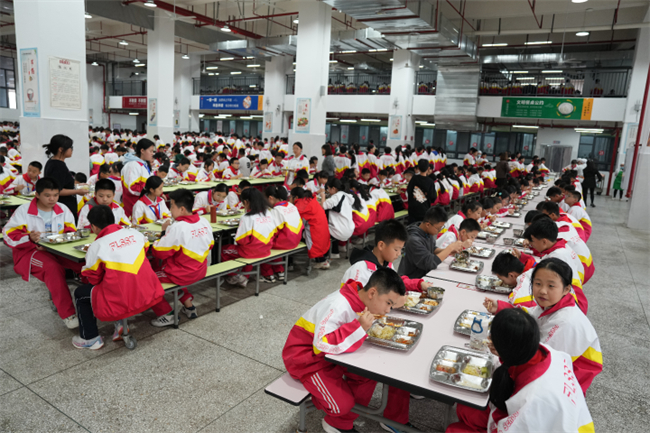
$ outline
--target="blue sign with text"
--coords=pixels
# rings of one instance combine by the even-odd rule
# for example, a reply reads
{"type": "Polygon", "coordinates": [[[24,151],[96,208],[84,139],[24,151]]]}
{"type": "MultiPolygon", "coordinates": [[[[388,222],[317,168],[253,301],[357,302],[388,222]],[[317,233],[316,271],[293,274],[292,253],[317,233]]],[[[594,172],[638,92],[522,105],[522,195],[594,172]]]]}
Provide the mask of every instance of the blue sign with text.
{"type": "Polygon", "coordinates": [[[262,110],[262,104],[263,96],[259,95],[212,95],[210,96],[201,96],[200,101],[200,109],[213,110],[262,110]]]}

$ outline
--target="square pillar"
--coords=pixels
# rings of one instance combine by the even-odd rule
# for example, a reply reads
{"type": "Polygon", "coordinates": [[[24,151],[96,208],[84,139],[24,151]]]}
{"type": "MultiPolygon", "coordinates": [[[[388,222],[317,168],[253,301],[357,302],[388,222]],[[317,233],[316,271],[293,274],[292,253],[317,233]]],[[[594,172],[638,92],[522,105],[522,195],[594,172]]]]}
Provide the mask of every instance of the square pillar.
{"type": "Polygon", "coordinates": [[[404,144],[414,144],[415,132],[415,120],[412,115],[416,73],[419,67],[420,57],[408,50],[395,50],[393,53],[393,63],[391,79],[391,87],[388,128],[387,146],[393,147],[404,144]]]}
{"type": "Polygon", "coordinates": [[[175,21],[170,19],[163,11],[155,9],[154,30],[148,30],[147,37],[147,71],[148,75],[147,88],[148,107],[147,114],[147,135],[151,140],[155,134],[166,143],[173,143],[174,119],[174,91],[174,70],[175,56],[174,29],[175,21]]]}
{"type": "Polygon", "coordinates": [[[284,102],[286,91],[286,76],[293,70],[293,59],[289,56],[276,56],[269,61],[265,62],[264,89],[264,99],[263,138],[272,138],[276,136],[282,136],[286,131],[284,127],[284,113],[285,109],[293,111],[294,107],[285,107],[284,102]]]}
{"type": "Polygon", "coordinates": [[[192,126],[192,117],[191,102],[194,91],[194,79],[200,79],[200,56],[191,54],[190,59],[183,59],[181,54],[176,54],[174,65],[174,131],[198,131],[198,110],[194,110],[194,116],[197,120],[196,125],[192,126]],[[176,119],[180,123],[176,126],[176,119]]]}

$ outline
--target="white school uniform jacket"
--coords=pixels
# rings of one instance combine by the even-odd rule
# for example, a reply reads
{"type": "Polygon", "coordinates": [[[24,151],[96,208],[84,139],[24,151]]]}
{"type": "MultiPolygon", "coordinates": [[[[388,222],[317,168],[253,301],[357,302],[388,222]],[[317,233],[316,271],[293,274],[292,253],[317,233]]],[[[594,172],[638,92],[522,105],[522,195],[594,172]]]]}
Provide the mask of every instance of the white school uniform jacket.
{"type": "Polygon", "coordinates": [[[331,236],[340,241],[347,241],[351,237],[355,227],[352,214],[352,207],[354,200],[350,195],[342,191],[339,191],[328,199],[323,204],[323,208],[330,211],[328,216],[329,226],[331,236]]]}
{"type": "Polygon", "coordinates": [[[205,168],[201,167],[203,168],[200,168],[197,175],[196,176],[196,181],[199,182],[204,182],[215,181],[214,177],[212,172],[209,172],[205,170],[205,168]]]}
{"type": "Polygon", "coordinates": [[[305,185],[306,189],[313,193],[319,193],[317,192],[325,186],[321,186],[318,182],[315,178],[311,180],[305,185]]]}
{"type": "Polygon", "coordinates": [[[291,156],[286,159],[286,168],[293,171],[288,172],[285,182],[286,185],[291,185],[295,178],[295,174],[298,170],[305,169],[308,173],[309,169],[309,162],[308,157],[303,154],[302,153],[299,157],[291,156]]]}
{"type": "Polygon", "coordinates": [[[587,240],[588,240],[591,234],[592,230],[592,225],[591,220],[588,214],[580,205],[574,205],[569,207],[567,214],[573,217],[579,221],[582,226],[586,236],[587,240]]]}
{"type": "MultiPolygon", "coordinates": [[[[117,203],[113,201],[110,206],[114,216],[114,224],[122,226],[130,226],[131,224],[125,213],[123,208],[117,203]]],[[[77,228],[90,228],[91,225],[87,218],[90,210],[96,204],[94,200],[84,205],[79,214],[77,228]]]]}
{"type": "Polygon", "coordinates": [[[195,197],[193,208],[193,212],[199,215],[206,214],[206,206],[216,206],[218,211],[222,211],[239,208],[240,203],[237,195],[233,191],[229,191],[226,197],[223,201],[219,202],[214,201],[213,198],[212,190],[204,191],[197,193],[195,197]]]}
{"type": "MultiPolygon", "coordinates": [[[[558,232],[558,239],[564,239],[566,243],[578,256],[583,267],[583,269],[579,270],[580,278],[583,283],[592,276],[593,272],[588,272],[588,268],[590,268],[593,262],[593,259],[590,250],[584,241],[580,237],[574,227],[567,223],[563,223],[566,231],[558,232]],[[586,274],[590,274],[585,278],[586,274]]],[[[557,223],[558,227],[559,229],[559,224],[557,223]]]]}
{"type": "Polygon", "coordinates": [[[123,187],[121,179],[118,175],[117,177],[109,176],[109,178],[115,185],[115,190],[114,201],[118,203],[118,204],[122,204],[123,187]]]}
{"type": "Polygon", "coordinates": [[[457,232],[454,230],[449,230],[445,232],[440,236],[436,240],[436,248],[441,248],[443,249],[450,245],[458,240],[457,232]]]}
{"type": "MultiPolygon", "coordinates": [[[[27,173],[25,173],[15,178],[3,192],[5,194],[12,194],[16,192],[16,188],[19,184],[25,186],[19,192],[22,194],[28,194],[34,191],[35,187],[35,182],[32,182],[31,179],[27,173]]],[[[39,175],[39,179],[43,176],[39,175]]]]}
{"type": "Polygon", "coordinates": [[[165,202],[161,197],[157,197],[156,203],[154,203],[145,195],[134,204],[132,215],[132,222],[135,224],[144,224],[151,223],[157,220],[171,217],[171,213],[167,207],[165,202]]]}
{"type": "Polygon", "coordinates": [[[269,170],[268,165],[266,169],[262,170],[260,170],[259,166],[255,166],[251,171],[250,176],[252,178],[260,178],[263,176],[271,176],[272,174],[269,170]]]}
{"type": "Polygon", "coordinates": [[[503,413],[490,404],[491,411],[487,428],[488,432],[493,433],[518,432],[516,433],[551,432],[594,433],[594,425],[583,394],[575,376],[570,356],[542,344],[539,349],[547,353],[547,358],[536,365],[525,371],[527,378],[520,378],[520,382],[525,385],[517,390],[518,380],[515,380],[515,393],[505,402],[509,416],[501,418],[497,414],[503,413]]]}
{"type": "Polygon", "coordinates": [[[531,277],[534,269],[531,265],[531,268],[524,271],[517,279],[516,285],[508,297],[508,302],[515,306],[521,306],[529,308],[535,307],[537,305],[532,295],[532,282],[531,277]]]}

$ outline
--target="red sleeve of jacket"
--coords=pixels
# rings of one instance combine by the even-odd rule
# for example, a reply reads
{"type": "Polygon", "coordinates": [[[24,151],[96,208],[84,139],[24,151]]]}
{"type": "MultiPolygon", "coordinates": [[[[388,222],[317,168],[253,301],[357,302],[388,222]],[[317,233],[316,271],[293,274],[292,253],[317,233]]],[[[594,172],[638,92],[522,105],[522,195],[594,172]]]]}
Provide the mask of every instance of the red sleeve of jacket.
{"type": "Polygon", "coordinates": [[[479,185],[476,183],[474,183],[470,188],[470,193],[474,193],[479,191],[479,185]]]}
{"type": "Polygon", "coordinates": [[[568,232],[570,230],[569,227],[570,226],[561,226],[563,227],[558,227],[558,232],[568,232]]]}
{"type": "MultiPolygon", "coordinates": [[[[358,320],[352,320],[354,321],[345,324],[325,336],[327,343],[333,345],[338,345],[344,341],[348,337],[358,329],[362,326],[358,320]]],[[[366,335],[354,344],[350,346],[347,350],[340,353],[347,353],[356,351],[363,343],[367,336],[366,335]]]]}
{"type": "Polygon", "coordinates": [[[413,291],[422,292],[421,285],[423,279],[412,279],[406,276],[401,276],[401,278],[405,285],[406,289],[406,291],[413,291]]]}
{"type": "Polygon", "coordinates": [[[530,255],[523,252],[521,252],[520,257],[520,261],[525,265],[526,265],[532,260],[534,264],[535,260],[534,257],[530,255]]]}
{"type": "Polygon", "coordinates": [[[497,313],[505,309],[511,308],[515,308],[515,306],[514,306],[508,302],[498,300],[497,303],[497,313]]]}
{"type": "Polygon", "coordinates": [[[585,394],[587,390],[596,376],[601,373],[603,369],[603,365],[588,359],[583,356],[580,356],[573,362],[574,372],[585,394]]]}
{"type": "Polygon", "coordinates": [[[105,272],[105,267],[104,263],[100,263],[95,270],[90,269],[86,269],[82,270],[82,275],[87,278],[88,282],[94,286],[100,284],[103,279],[105,272]]]}

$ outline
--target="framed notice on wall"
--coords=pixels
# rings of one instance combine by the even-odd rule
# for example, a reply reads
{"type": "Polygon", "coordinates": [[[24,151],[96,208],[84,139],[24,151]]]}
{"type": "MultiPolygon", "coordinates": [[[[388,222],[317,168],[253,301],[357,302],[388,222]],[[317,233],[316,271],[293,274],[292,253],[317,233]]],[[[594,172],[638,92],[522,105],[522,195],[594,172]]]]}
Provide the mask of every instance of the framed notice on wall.
{"type": "Polygon", "coordinates": [[[389,139],[394,140],[400,140],[401,136],[402,116],[398,115],[390,115],[389,118],[389,139]]]}
{"type": "Polygon", "coordinates": [[[294,129],[296,133],[304,133],[309,134],[310,130],[310,120],[311,98],[296,98],[296,114],[295,127],[294,129]]]}
{"type": "Polygon", "coordinates": [[[149,98],[148,111],[147,115],[148,121],[148,125],[151,126],[157,126],[157,98],[149,98]]]}
{"type": "Polygon", "coordinates": [[[180,127],[180,110],[174,110],[174,127],[176,128],[180,127]]]}
{"type": "Polygon", "coordinates": [[[264,115],[264,127],[263,131],[266,133],[271,133],[273,130],[273,112],[265,112],[264,115]]]}
{"type": "Polygon", "coordinates": [[[23,115],[25,117],[40,117],[40,100],[39,83],[38,79],[39,75],[38,63],[37,48],[26,48],[20,50],[20,55],[21,73],[22,79],[21,88],[23,115]]]}
{"type": "Polygon", "coordinates": [[[80,62],[75,60],[55,57],[50,57],[49,64],[50,106],[54,108],[72,110],[80,110],[82,105],[82,96],[80,70],[80,62]]]}

